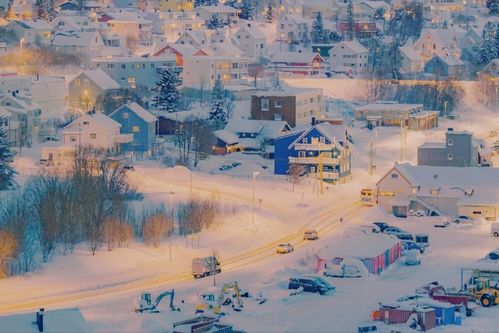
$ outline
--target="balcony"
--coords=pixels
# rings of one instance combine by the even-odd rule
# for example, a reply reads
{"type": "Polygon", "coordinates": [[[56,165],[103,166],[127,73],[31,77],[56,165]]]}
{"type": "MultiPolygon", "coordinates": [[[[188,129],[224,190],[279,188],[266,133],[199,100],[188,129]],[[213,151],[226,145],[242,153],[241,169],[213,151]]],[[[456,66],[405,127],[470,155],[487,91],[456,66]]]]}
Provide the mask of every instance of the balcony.
{"type": "Polygon", "coordinates": [[[302,143],[294,144],[295,150],[314,151],[331,151],[336,146],[333,144],[320,143],[306,144],[302,143]]]}
{"type": "MultiPolygon", "coordinates": [[[[336,172],[325,172],[325,170],[322,174],[322,179],[327,180],[336,180],[339,178],[339,174],[336,172]]],[[[318,173],[308,173],[309,177],[314,178],[320,178],[320,174],[318,173]]]]}
{"type": "MultiPolygon", "coordinates": [[[[316,155],[311,157],[289,157],[289,163],[292,164],[317,164],[319,163],[319,159],[316,155]]],[[[337,165],[340,163],[339,162],[337,158],[333,158],[323,157],[322,160],[322,164],[325,165],[337,165]]]]}
{"type": "Polygon", "coordinates": [[[116,143],[119,144],[124,144],[128,143],[133,142],[133,134],[121,134],[117,136],[116,137],[116,143]]]}

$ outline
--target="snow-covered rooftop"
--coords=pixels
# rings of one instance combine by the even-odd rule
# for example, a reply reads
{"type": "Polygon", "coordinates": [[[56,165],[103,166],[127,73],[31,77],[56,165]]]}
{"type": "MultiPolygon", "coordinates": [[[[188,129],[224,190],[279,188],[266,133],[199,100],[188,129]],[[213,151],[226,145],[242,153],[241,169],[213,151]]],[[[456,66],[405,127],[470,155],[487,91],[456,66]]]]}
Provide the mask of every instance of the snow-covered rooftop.
{"type": "MultiPolygon", "coordinates": [[[[43,320],[45,333],[87,333],[91,332],[89,327],[79,308],[68,308],[59,310],[45,311],[43,320]]],[[[0,316],[0,333],[35,333],[39,332],[38,327],[33,323],[36,320],[35,313],[24,313],[5,316],[0,316]]]]}
{"type": "Polygon", "coordinates": [[[336,241],[321,250],[318,254],[320,258],[328,260],[337,257],[342,257],[369,258],[376,257],[395,245],[400,241],[396,238],[388,235],[378,234],[366,234],[358,232],[359,233],[336,241]]]}
{"type": "Polygon", "coordinates": [[[106,73],[102,70],[100,69],[96,69],[94,70],[88,70],[83,72],[83,74],[87,76],[91,80],[101,88],[104,90],[115,89],[119,89],[120,85],[115,81],[106,73]]]}

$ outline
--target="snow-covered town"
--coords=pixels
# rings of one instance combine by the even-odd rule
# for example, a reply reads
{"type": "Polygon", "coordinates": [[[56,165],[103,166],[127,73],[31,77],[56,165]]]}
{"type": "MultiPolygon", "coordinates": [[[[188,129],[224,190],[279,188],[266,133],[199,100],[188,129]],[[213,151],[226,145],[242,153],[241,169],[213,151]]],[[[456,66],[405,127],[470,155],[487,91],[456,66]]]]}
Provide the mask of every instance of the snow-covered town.
{"type": "Polygon", "coordinates": [[[0,0],[0,333],[102,333],[359,332],[402,333],[431,331],[436,333],[499,332],[499,32],[499,0],[0,0]]]}

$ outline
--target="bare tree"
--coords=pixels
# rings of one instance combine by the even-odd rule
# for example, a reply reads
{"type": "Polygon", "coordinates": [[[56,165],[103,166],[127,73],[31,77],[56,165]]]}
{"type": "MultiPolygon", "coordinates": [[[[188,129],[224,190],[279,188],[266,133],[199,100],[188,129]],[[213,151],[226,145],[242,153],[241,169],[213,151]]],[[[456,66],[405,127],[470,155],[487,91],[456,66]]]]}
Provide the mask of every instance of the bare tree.
{"type": "Polygon", "coordinates": [[[299,183],[302,179],[304,174],[306,173],[306,169],[304,165],[298,164],[291,164],[291,165],[288,172],[289,176],[289,179],[292,184],[292,191],[293,193],[295,189],[295,185],[299,183]]]}
{"type": "Polygon", "coordinates": [[[189,166],[192,162],[196,168],[202,156],[205,156],[212,151],[212,147],[214,142],[214,137],[212,133],[212,126],[205,119],[195,118],[188,118],[183,123],[179,123],[172,138],[175,146],[178,150],[178,164],[185,166],[189,166]]]}
{"type": "Polygon", "coordinates": [[[10,261],[16,257],[18,249],[18,241],[15,236],[8,232],[0,229],[0,278],[3,278],[7,276],[9,272],[9,265],[10,261]]]}
{"type": "Polygon", "coordinates": [[[167,234],[171,237],[171,234],[173,230],[173,224],[171,219],[168,213],[165,209],[157,209],[157,210],[147,216],[146,214],[142,227],[142,234],[143,240],[145,244],[151,246],[158,247],[167,234]]]}
{"type": "Polygon", "coordinates": [[[385,99],[389,95],[390,89],[390,81],[374,77],[359,80],[359,98],[366,103],[373,103],[377,101],[385,99]]]}
{"type": "Polygon", "coordinates": [[[129,51],[130,54],[134,54],[137,49],[138,41],[138,39],[134,36],[129,34],[129,35],[126,36],[126,47],[129,51]]]}

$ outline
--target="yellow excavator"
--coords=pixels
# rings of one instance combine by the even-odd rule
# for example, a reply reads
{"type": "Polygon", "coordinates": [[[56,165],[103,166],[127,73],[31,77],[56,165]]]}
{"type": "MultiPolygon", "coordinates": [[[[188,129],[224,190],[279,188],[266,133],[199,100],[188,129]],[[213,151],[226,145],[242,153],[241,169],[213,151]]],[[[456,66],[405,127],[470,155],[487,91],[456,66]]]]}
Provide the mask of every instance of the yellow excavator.
{"type": "Polygon", "coordinates": [[[214,293],[206,293],[200,295],[201,303],[196,306],[196,314],[201,313],[213,312],[214,314],[219,315],[223,314],[222,306],[231,306],[234,311],[242,311],[243,306],[243,302],[241,296],[241,290],[236,282],[225,284],[221,290],[217,298],[214,293]]]}
{"type": "Polygon", "coordinates": [[[468,287],[468,291],[474,295],[476,300],[480,302],[481,305],[485,307],[489,307],[492,305],[499,305],[499,281],[487,278],[480,277],[474,279],[474,284],[468,287]]]}

